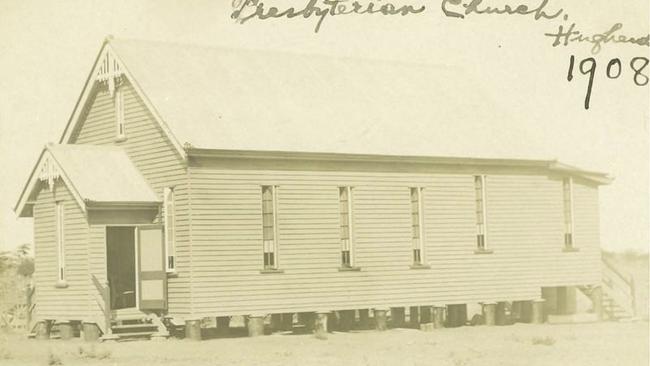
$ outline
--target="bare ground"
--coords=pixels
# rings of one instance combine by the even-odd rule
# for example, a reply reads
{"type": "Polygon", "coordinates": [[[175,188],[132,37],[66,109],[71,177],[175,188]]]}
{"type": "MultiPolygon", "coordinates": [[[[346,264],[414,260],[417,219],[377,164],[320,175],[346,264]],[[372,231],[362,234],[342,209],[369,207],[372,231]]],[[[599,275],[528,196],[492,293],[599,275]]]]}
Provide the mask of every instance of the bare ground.
{"type": "Polygon", "coordinates": [[[22,335],[0,335],[0,365],[184,365],[317,365],[321,366],[334,365],[447,365],[456,366],[485,365],[590,365],[649,365],[649,330],[647,321],[624,323],[601,323],[558,325],[539,325],[521,324],[499,327],[466,327],[425,332],[411,329],[394,329],[384,332],[370,331],[328,334],[326,339],[318,339],[312,335],[277,334],[254,338],[233,338],[206,340],[199,342],[185,340],[139,341],[92,345],[78,340],[65,341],[57,340],[42,341],[28,340],[22,335]]]}

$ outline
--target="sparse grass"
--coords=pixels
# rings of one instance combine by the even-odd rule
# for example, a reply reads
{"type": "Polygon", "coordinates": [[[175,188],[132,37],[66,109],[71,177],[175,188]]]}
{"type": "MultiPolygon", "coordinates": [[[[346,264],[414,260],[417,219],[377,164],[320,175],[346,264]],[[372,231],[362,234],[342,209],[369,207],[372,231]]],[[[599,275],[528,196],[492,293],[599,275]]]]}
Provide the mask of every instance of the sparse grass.
{"type": "Polygon", "coordinates": [[[109,359],[111,356],[111,351],[106,349],[101,350],[103,349],[97,350],[94,344],[89,347],[85,346],[79,346],[78,350],[78,354],[80,358],[85,359],[96,359],[100,360],[109,359]]]}
{"type": "Polygon", "coordinates": [[[60,357],[56,354],[52,352],[52,350],[51,349],[48,353],[47,361],[47,365],[52,366],[63,365],[63,363],[60,357]]]}
{"type": "Polygon", "coordinates": [[[550,336],[546,336],[544,337],[533,337],[531,341],[533,345],[542,345],[551,346],[555,344],[556,342],[555,338],[554,338],[550,336]]]}

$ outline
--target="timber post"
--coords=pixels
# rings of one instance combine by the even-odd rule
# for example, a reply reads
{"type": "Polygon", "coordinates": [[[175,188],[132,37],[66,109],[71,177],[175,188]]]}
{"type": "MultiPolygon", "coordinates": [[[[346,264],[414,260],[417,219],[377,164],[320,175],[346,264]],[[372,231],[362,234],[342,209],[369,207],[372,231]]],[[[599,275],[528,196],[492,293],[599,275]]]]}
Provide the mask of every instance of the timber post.
{"type": "Polygon", "coordinates": [[[314,333],[318,335],[323,335],[327,333],[328,331],[328,323],[331,312],[327,311],[318,311],[314,319],[314,326],[313,324],[314,333]]]}
{"type": "Polygon", "coordinates": [[[52,326],[50,320],[41,320],[36,324],[35,338],[39,340],[46,340],[50,338],[51,326],[52,326]]]}
{"type": "Polygon", "coordinates": [[[248,336],[251,337],[261,336],[264,335],[264,321],[265,315],[261,314],[252,314],[248,316],[248,336]]]}
{"type": "Polygon", "coordinates": [[[99,326],[95,323],[91,322],[83,322],[82,325],[83,339],[87,342],[95,342],[99,340],[100,336],[100,330],[99,326]]]}
{"type": "Polygon", "coordinates": [[[55,323],[59,331],[60,336],[62,340],[68,340],[73,338],[73,330],[71,322],[67,320],[57,320],[56,323],[55,323]]]}
{"type": "Polygon", "coordinates": [[[360,309],[358,310],[359,314],[359,327],[362,329],[368,329],[370,325],[369,314],[369,309],[360,309]]]}
{"type": "Polygon", "coordinates": [[[391,324],[393,328],[403,327],[405,322],[405,308],[403,307],[393,307],[390,309],[391,315],[391,324]]]}
{"type": "Polygon", "coordinates": [[[495,319],[496,325],[506,325],[508,322],[506,315],[506,302],[500,301],[501,302],[497,302],[496,309],[495,319]]]}
{"type": "Polygon", "coordinates": [[[532,306],[531,323],[536,324],[543,324],[544,322],[544,306],[545,300],[543,299],[536,299],[532,301],[532,306]]]}
{"type": "Polygon", "coordinates": [[[387,309],[381,308],[375,308],[373,312],[375,321],[376,329],[379,331],[383,331],[387,330],[387,309]]]}
{"type": "Polygon", "coordinates": [[[201,330],[201,323],[200,319],[191,319],[185,321],[185,338],[190,340],[199,341],[202,339],[201,330]]]}
{"type": "Polygon", "coordinates": [[[444,327],[444,318],[446,307],[444,306],[437,305],[432,308],[433,328],[435,329],[439,329],[444,327]]]}
{"type": "Polygon", "coordinates": [[[496,310],[497,304],[493,302],[487,302],[482,304],[482,311],[484,320],[484,324],[488,326],[494,326],[496,323],[496,310]]]}

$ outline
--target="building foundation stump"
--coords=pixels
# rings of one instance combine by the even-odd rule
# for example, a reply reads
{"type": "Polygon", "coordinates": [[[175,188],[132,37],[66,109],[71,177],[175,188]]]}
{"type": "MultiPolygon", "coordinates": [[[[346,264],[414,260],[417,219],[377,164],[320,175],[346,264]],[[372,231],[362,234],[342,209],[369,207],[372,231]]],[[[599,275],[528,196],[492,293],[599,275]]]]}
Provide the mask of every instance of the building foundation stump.
{"type": "Polygon", "coordinates": [[[97,324],[89,322],[84,322],[83,324],[82,322],[83,337],[84,341],[89,342],[95,342],[99,340],[100,336],[100,330],[97,324]]]}
{"type": "Polygon", "coordinates": [[[444,327],[445,315],[445,313],[446,307],[442,306],[434,306],[432,309],[432,315],[433,325],[434,329],[439,329],[444,327]]]}
{"type": "Polygon", "coordinates": [[[420,322],[419,311],[419,307],[415,306],[413,306],[409,308],[409,320],[410,324],[414,326],[418,326],[420,322]]]}
{"type": "Polygon", "coordinates": [[[362,329],[368,329],[370,326],[370,324],[369,309],[360,309],[358,310],[359,314],[359,327],[362,329]]]}
{"type": "Polygon", "coordinates": [[[485,325],[490,326],[494,326],[496,323],[496,310],[497,304],[493,302],[486,302],[488,303],[483,303],[482,307],[482,311],[484,322],[485,325]]]}
{"type": "Polygon", "coordinates": [[[69,321],[65,320],[61,320],[56,322],[57,327],[59,331],[60,336],[62,340],[68,340],[73,338],[74,336],[72,324],[69,321]]]}
{"type": "Polygon", "coordinates": [[[253,314],[248,316],[248,337],[255,337],[264,335],[264,322],[265,316],[258,314],[253,314]]]}
{"type": "Polygon", "coordinates": [[[505,302],[497,302],[496,307],[495,321],[496,325],[506,325],[508,324],[508,320],[506,314],[506,309],[507,303],[505,302]]]}
{"type": "Polygon", "coordinates": [[[201,330],[201,321],[198,319],[194,319],[190,320],[186,320],[185,323],[185,339],[197,341],[199,341],[202,339],[201,330]]]}
{"type": "Polygon", "coordinates": [[[405,323],[405,308],[401,307],[394,307],[390,309],[391,315],[391,325],[396,328],[401,327],[403,327],[405,323]]]}
{"type": "Polygon", "coordinates": [[[314,319],[314,326],[313,324],[314,333],[322,335],[327,333],[328,331],[328,322],[331,315],[331,313],[330,312],[322,311],[318,311],[314,319]]]}
{"type": "Polygon", "coordinates": [[[283,331],[291,331],[293,328],[293,318],[294,314],[292,313],[283,313],[282,316],[282,324],[281,326],[283,331]]]}
{"type": "Polygon", "coordinates": [[[377,330],[379,331],[383,331],[387,330],[387,309],[374,309],[373,314],[374,312],[375,325],[377,330]]]}
{"type": "Polygon", "coordinates": [[[35,333],[35,338],[39,340],[46,340],[50,338],[51,326],[51,321],[45,320],[41,321],[39,321],[36,326],[35,333]]]}
{"type": "Polygon", "coordinates": [[[340,315],[339,324],[339,330],[345,332],[351,330],[354,324],[355,318],[355,311],[353,310],[342,310],[344,311],[339,311],[339,317],[340,315]]]}
{"type": "Polygon", "coordinates": [[[532,306],[531,323],[536,324],[543,324],[545,319],[544,318],[544,304],[545,300],[543,299],[537,299],[532,301],[532,306]]]}

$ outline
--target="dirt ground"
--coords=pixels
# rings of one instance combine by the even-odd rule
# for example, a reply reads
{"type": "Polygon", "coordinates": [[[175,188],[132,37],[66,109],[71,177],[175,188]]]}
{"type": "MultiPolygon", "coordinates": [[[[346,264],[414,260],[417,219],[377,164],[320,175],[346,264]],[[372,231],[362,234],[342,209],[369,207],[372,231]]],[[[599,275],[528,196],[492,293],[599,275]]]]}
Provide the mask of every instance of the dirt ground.
{"type": "Polygon", "coordinates": [[[590,365],[649,365],[649,329],[647,320],[623,323],[611,322],[563,325],[542,325],[520,324],[491,327],[465,327],[424,332],[412,329],[392,329],[384,332],[370,331],[343,333],[329,333],[326,339],[319,339],[310,334],[298,335],[282,333],[254,338],[228,338],[197,341],[171,339],[166,341],[138,341],[92,345],[76,339],[69,341],[54,340],[44,341],[28,340],[21,334],[0,334],[0,365],[184,365],[266,365],[337,365],[449,365],[453,366],[488,365],[590,365]]]}

